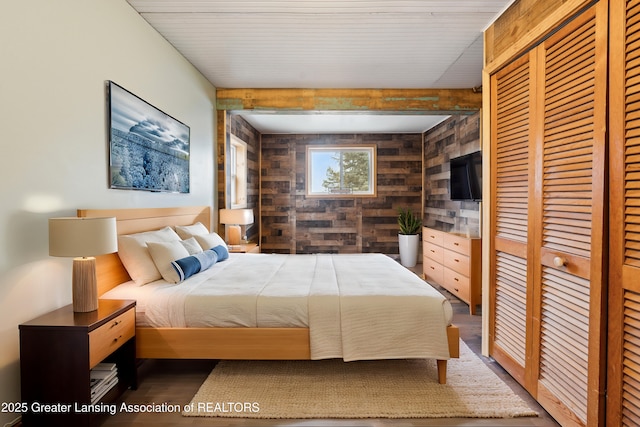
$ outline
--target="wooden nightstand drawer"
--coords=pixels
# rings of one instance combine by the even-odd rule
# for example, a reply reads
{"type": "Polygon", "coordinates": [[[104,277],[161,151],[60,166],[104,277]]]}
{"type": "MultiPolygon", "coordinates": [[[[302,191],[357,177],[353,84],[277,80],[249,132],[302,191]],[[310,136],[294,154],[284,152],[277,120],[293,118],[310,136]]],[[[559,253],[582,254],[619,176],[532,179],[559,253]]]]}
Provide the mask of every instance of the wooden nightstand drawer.
{"type": "Polygon", "coordinates": [[[135,310],[131,309],[126,312],[109,321],[93,331],[89,333],[90,368],[92,368],[117,349],[135,335],[135,310]]]}
{"type": "Polygon", "coordinates": [[[470,261],[469,257],[453,251],[446,249],[444,251],[444,266],[449,268],[457,272],[466,276],[470,276],[470,261]]]}

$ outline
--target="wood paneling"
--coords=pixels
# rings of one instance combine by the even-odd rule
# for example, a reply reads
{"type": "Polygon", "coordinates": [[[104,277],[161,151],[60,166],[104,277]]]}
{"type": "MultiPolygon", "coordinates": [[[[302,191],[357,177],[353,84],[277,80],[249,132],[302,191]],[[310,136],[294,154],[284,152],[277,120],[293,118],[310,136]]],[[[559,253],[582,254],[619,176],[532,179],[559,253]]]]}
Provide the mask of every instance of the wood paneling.
{"type": "Polygon", "coordinates": [[[421,216],[422,186],[422,134],[371,134],[367,135],[262,135],[261,180],[262,252],[295,253],[346,253],[377,252],[391,254],[398,254],[397,232],[397,208],[409,207],[421,216]],[[377,145],[377,193],[375,197],[306,197],[306,146],[334,144],[343,145],[377,145]]]}
{"type": "Polygon", "coordinates": [[[500,68],[531,48],[543,38],[558,28],[566,21],[568,17],[572,16],[592,2],[592,0],[516,0],[485,32],[485,67],[490,73],[494,73],[500,68]]]}
{"type": "Polygon", "coordinates": [[[480,236],[480,224],[479,203],[474,201],[450,201],[450,180],[449,159],[480,150],[480,113],[470,115],[456,115],[449,118],[425,133],[424,147],[424,185],[425,211],[424,224],[429,227],[445,231],[476,236],[480,236]]]}
{"type": "MultiPolygon", "coordinates": [[[[225,122],[227,129],[226,133],[227,137],[224,146],[224,153],[229,152],[230,139],[229,135],[234,135],[247,144],[247,208],[253,209],[255,221],[253,225],[247,226],[246,231],[247,239],[256,243],[259,239],[259,229],[260,225],[259,212],[260,166],[259,168],[260,154],[260,144],[261,136],[259,132],[255,129],[244,119],[237,115],[226,112],[217,112],[220,113],[225,113],[227,118],[225,122]]],[[[224,207],[229,208],[231,203],[226,200],[226,194],[229,194],[229,189],[225,186],[225,190],[223,194],[219,193],[218,204],[220,208],[224,207]]],[[[218,229],[219,234],[224,235],[224,229],[221,224],[218,229]]],[[[225,155],[219,160],[226,163],[229,158],[225,155]]],[[[224,171],[229,170],[229,165],[225,164],[224,171]]]]}

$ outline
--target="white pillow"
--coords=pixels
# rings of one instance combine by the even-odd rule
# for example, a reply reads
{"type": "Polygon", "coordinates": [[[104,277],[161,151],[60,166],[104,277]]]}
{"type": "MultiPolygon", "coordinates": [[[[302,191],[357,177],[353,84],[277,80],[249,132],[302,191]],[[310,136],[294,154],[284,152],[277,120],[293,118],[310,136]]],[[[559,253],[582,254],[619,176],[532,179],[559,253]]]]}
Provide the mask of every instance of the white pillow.
{"type": "Polygon", "coordinates": [[[203,251],[197,240],[193,237],[190,238],[179,242],[186,248],[189,253],[189,255],[193,255],[199,253],[203,251]]]}
{"type": "Polygon", "coordinates": [[[175,241],[173,242],[147,242],[147,246],[155,265],[164,279],[170,283],[178,283],[180,279],[177,272],[171,263],[176,260],[190,256],[189,252],[183,244],[183,241],[175,241]]]}
{"type": "Polygon", "coordinates": [[[205,235],[210,233],[209,230],[201,223],[199,222],[189,226],[175,226],[175,229],[180,238],[184,240],[193,237],[197,235],[205,235]]]}
{"type": "Polygon", "coordinates": [[[194,236],[194,237],[204,251],[208,250],[217,246],[222,245],[227,248],[225,241],[217,233],[213,232],[214,233],[209,233],[205,235],[198,235],[194,236]]]}
{"type": "Polygon", "coordinates": [[[178,241],[181,239],[169,226],[159,230],[133,234],[129,235],[122,235],[118,236],[118,254],[123,264],[133,281],[139,286],[146,284],[155,280],[159,280],[162,276],[156,267],[147,247],[147,242],[163,242],[178,241]]]}

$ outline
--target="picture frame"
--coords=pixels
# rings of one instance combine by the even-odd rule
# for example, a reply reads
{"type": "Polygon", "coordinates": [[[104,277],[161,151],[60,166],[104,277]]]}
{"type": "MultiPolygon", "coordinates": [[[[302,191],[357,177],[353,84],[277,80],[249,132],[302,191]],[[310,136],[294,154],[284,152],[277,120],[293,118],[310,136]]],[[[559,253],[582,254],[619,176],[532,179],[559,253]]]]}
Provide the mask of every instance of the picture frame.
{"type": "Polygon", "coordinates": [[[190,193],[190,130],[189,126],[160,110],[112,81],[107,81],[109,152],[109,177],[111,189],[139,190],[157,192],[190,193]]]}

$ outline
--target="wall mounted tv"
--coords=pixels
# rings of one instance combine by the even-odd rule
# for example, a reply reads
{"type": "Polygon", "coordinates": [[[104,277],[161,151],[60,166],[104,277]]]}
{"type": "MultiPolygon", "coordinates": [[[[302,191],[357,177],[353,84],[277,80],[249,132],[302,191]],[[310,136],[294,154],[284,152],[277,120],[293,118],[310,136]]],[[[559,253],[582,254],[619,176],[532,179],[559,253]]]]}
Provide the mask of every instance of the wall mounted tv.
{"type": "Polygon", "coordinates": [[[461,200],[482,201],[482,157],[481,150],[473,153],[466,155],[450,159],[450,170],[451,174],[450,181],[450,200],[461,200]]]}

